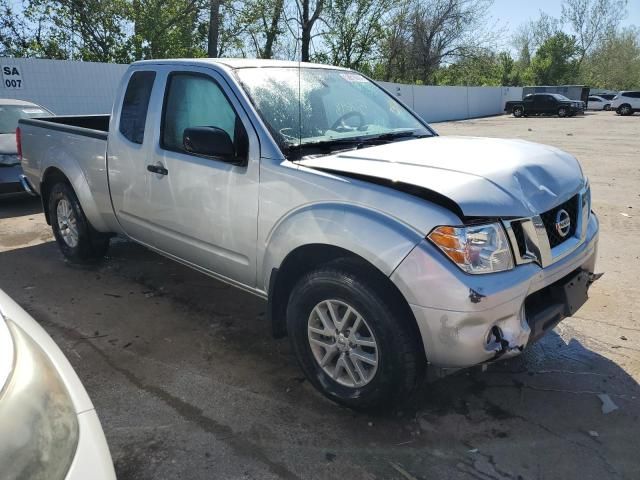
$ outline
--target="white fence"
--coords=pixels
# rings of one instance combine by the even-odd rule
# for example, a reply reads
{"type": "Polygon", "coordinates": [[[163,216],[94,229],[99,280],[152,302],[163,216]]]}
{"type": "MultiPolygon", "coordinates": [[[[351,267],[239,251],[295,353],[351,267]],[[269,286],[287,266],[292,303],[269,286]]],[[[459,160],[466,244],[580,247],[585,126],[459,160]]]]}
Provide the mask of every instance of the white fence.
{"type": "MultiPolygon", "coordinates": [[[[2,74],[2,87],[0,87],[0,98],[13,98],[31,101],[43,105],[58,115],[75,114],[110,113],[116,90],[127,65],[23,58],[0,58],[0,70],[2,74]]],[[[522,87],[483,87],[427,86],[410,85],[380,82],[382,86],[410,107],[429,122],[472,118],[499,114],[503,112],[504,104],[507,100],[521,99],[522,87]]]]}
{"type": "Polygon", "coordinates": [[[522,96],[522,87],[474,87],[452,86],[429,86],[411,85],[382,82],[378,83],[412,109],[428,122],[434,122],[464,119],[495,115],[503,113],[505,102],[509,100],[520,100],[522,96]]]}
{"type": "Polygon", "coordinates": [[[110,113],[115,93],[127,65],[23,58],[0,58],[0,70],[2,74],[2,85],[0,89],[0,98],[18,99],[31,101],[46,107],[58,115],[75,114],[110,113]]]}

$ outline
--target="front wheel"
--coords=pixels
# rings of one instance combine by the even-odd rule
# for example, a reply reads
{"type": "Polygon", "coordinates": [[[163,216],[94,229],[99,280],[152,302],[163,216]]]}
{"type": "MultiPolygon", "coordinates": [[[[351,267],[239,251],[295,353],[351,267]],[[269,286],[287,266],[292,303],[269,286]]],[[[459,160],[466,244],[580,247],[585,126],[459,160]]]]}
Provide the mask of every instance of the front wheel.
{"type": "Polygon", "coordinates": [[[405,398],[414,388],[426,363],[416,327],[385,291],[368,272],[360,272],[345,265],[335,264],[311,272],[301,278],[291,292],[287,310],[287,323],[290,339],[300,365],[309,381],[323,394],[334,401],[352,408],[369,410],[382,408],[405,398]]]}
{"type": "Polygon", "coordinates": [[[524,114],[524,111],[522,107],[514,107],[513,112],[513,116],[517,118],[521,118],[524,114]]]}
{"type": "Polygon", "coordinates": [[[632,114],[634,112],[633,111],[630,105],[626,104],[623,104],[618,108],[617,113],[618,113],[623,116],[628,116],[632,114]]]}
{"type": "Polygon", "coordinates": [[[54,185],[50,192],[48,205],[49,215],[54,235],[61,251],[67,259],[75,263],[88,263],[103,257],[108,249],[110,238],[108,234],[97,232],[90,224],[85,216],[75,193],[67,183],[61,182],[54,185]]]}
{"type": "Polygon", "coordinates": [[[560,107],[558,110],[558,115],[560,118],[564,118],[568,116],[569,112],[568,111],[565,107],[560,107]]]}
{"type": "Polygon", "coordinates": [[[608,111],[612,110],[611,109],[610,105],[608,104],[604,106],[603,109],[603,110],[608,111]]]}

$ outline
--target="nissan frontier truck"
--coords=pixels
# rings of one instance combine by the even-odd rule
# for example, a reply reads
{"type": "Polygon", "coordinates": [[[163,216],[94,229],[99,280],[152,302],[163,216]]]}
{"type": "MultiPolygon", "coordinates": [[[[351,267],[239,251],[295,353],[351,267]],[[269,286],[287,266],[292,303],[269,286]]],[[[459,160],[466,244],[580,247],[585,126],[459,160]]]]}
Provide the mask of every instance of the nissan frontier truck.
{"type": "Polygon", "coordinates": [[[281,61],[233,59],[144,60],[131,65],[122,80],[111,115],[75,116],[20,120],[17,136],[26,185],[42,199],[45,216],[66,259],[83,263],[104,257],[112,235],[122,235],[176,261],[265,299],[274,336],[288,336],[308,381],[330,399],[353,408],[380,408],[405,398],[428,368],[446,372],[516,356],[584,304],[594,276],[599,223],[591,208],[590,185],[575,157],[556,148],[520,140],[439,136],[428,124],[377,84],[355,71],[331,66],[281,61]]]}

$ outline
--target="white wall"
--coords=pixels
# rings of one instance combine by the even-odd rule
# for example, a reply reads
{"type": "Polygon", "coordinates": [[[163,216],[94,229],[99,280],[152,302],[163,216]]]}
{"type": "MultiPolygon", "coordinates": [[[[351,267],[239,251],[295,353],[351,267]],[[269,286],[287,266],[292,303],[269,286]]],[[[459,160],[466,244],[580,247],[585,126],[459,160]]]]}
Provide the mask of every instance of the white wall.
{"type": "Polygon", "coordinates": [[[128,66],[115,64],[22,58],[4,58],[0,59],[0,72],[6,67],[17,66],[20,72],[21,89],[8,88],[4,81],[11,76],[3,75],[0,90],[0,98],[10,98],[31,101],[41,105],[60,115],[73,114],[111,113],[112,105],[116,90],[122,77],[128,66]]]}
{"type": "MultiPolygon", "coordinates": [[[[6,67],[17,66],[20,72],[21,89],[8,88],[5,84],[5,79],[10,77],[3,76],[0,88],[0,98],[13,98],[31,101],[43,105],[58,115],[74,114],[110,113],[116,90],[128,65],[21,58],[0,58],[0,73],[6,67]]],[[[464,119],[501,114],[507,100],[521,99],[522,87],[473,87],[451,86],[422,86],[380,82],[382,86],[410,107],[429,122],[464,119]]]]}
{"type": "Polygon", "coordinates": [[[472,118],[502,114],[505,102],[509,100],[519,100],[522,96],[522,87],[475,87],[453,86],[430,86],[408,85],[384,82],[378,83],[411,108],[425,120],[429,122],[434,122],[472,118]]]}

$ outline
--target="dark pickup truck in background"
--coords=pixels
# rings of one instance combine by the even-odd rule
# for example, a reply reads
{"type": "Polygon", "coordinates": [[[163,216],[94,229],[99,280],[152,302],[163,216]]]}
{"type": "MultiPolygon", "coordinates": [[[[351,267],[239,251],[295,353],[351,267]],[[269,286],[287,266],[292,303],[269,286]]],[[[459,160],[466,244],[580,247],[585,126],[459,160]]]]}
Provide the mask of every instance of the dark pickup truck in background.
{"type": "Polygon", "coordinates": [[[515,117],[519,117],[535,115],[557,115],[560,117],[568,117],[573,116],[584,111],[584,103],[580,101],[572,100],[562,95],[553,93],[535,93],[527,95],[520,101],[508,101],[505,105],[505,113],[512,113],[515,117]]]}

